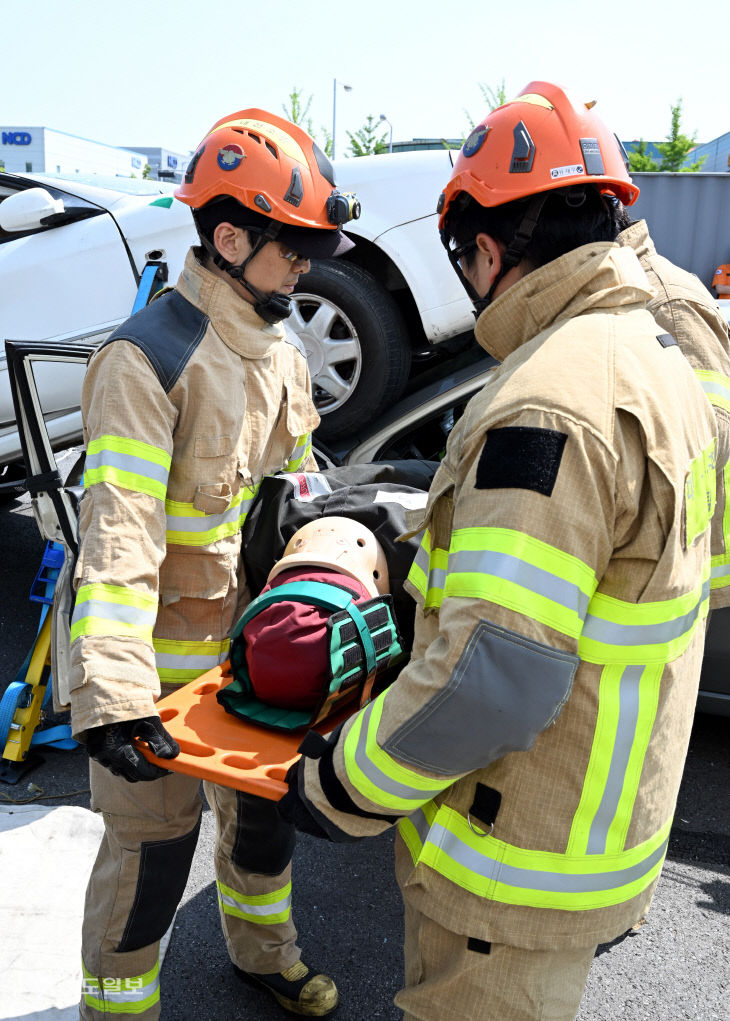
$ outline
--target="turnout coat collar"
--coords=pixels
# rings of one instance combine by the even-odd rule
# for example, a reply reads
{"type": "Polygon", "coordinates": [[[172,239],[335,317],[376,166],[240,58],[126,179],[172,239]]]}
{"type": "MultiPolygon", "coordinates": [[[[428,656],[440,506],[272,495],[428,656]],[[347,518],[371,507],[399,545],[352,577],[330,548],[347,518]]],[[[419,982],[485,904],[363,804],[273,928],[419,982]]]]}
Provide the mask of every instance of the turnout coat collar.
{"type": "Polygon", "coordinates": [[[476,339],[483,348],[500,362],[545,329],[583,314],[601,310],[624,311],[644,307],[652,294],[648,280],[634,252],[613,243],[605,242],[583,246],[529,273],[496,299],[479,317],[475,330],[476,339]]]}

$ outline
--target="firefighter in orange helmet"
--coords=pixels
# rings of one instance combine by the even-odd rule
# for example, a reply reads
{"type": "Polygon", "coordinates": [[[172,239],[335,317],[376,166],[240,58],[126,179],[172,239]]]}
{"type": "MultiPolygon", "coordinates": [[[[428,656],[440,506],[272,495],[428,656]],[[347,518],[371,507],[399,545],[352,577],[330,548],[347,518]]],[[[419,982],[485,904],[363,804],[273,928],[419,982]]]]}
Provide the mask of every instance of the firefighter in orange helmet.
{"type": "MultiPolygon", "coordinates": [[[[354,197],[337,191],[330,162],[304,130],[266,111],[249,108],[217,121],[196,150],[176,195],[191,207],[201,243],[190,250],[177,285],[126,321],[92,356],[83,386],[82,407],[87,454],[72,634],[70,686],[73,730],[89,749],[92,798],[105,819],[106,835],[89,882],[82,942],[84,981],[80,1012],[85,1021],[128,1015],[151,1021],[160,1015],[159,942],[171,922],[185,886],[200,823],[201,804],[198,780],[158,769],[143,758],[134,741],[141,737],[164,759],[180,752],[158,718],[155,699],[227,659],[231,629],[249,598],[241,557],[241,527],[263,477],[281,471],[316,470],[310,436],[318,421],[302,344],[285,326],[291,292],[312,258],[337,256],[352,246],[340,228],[360,211],[354,197]]],[[[206,783],[206,793],[217,822],[215,862],[221,921],[236,972],[271,992],[286,1009],[302,1015],[325,1016],[337,1005],[334,981],[303,962],[291,913],[291,858],[295,835],[269,802],[206,783]]]]}
{"type": "Polygon", "coordinates": [[[715,429],[711,408],[674,338],[657,325],[645,305],[653,294],[634,251],[618,244],[617,199],[629,206],[638,193],[625,168],[620,144],[591,109],[551,83],[534,81],[514,99],[490,113],[466,140],[439,202],[441,237],[477,311],[476,340],[501,363],[455,424],[423,512],[414,512],[408,525],[423,539],[406,584],[418,603],[412,657],[393,684],[299,765],[279,809],[301,829],[337,840],[377,834],[397,822],[396,870],[405,905],[405,985],[395,998],[407,1021],[573,1021],[596,946],[624,933],[647,914],[665,853],[695,706],[710,588],[709,524],[715,499],[715,429]]]}

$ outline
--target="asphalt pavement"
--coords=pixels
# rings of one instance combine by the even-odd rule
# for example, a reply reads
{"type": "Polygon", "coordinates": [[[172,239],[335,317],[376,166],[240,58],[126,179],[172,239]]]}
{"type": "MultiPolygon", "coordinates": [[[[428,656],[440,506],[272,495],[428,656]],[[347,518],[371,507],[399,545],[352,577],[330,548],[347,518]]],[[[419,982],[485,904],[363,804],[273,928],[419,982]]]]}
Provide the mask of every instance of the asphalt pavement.
{"type": "MultiPolygon", "coordinates": [[[[666,863],[647,923],[636,933],[598,949],[577,1021],[678,1021],[730,1021],[730,741],[730,719],[697,714],[666,863]]],[[[402,975],[402,907],[392,868],[392,834],[350,845],[332,845],[301,835],[294,858],[294,915],[306,959],[335,977],[341,992],[340,1021],[397,1020],[401,1015],[391,1003],[402,975]]],[[[288,1016],[269,996],[242,983],[232,972],[220,930],[212,863],[213,819],[206,805],[199,843],[162,972],[162,1018],[166,1021],[279,1021],[288,1016]]],[[[28,601],[28,593],[43,550],[27,498],[0,507],[4,552],[0,569],[4,597],[0,605],[0,692],[12,680],[37,630],[39,608],[28,601]]],[[[70,752],[47,751],[42,762],[16,786],[0,785],[0,799],[30,797],[29,783],[43,790],[44,803],[89,806],[86,755],[80,748],[70,752]]]]}

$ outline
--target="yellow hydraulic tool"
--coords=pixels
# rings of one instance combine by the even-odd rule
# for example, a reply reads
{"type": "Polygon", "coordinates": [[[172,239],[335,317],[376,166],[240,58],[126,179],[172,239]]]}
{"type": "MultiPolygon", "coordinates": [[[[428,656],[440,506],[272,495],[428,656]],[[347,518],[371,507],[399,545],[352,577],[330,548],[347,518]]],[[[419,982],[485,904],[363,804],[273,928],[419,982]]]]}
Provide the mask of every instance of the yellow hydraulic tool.
{"type": "MultiPolygon", "coordinates": [[[[11,695],[12,700],[8,708],[15,708],[7,730],[7,738],[2,758],[17,763],[23,763],[27,758],[35,730],[40,720],[42,704],[50,678],[51,664],[50,652],[51,632],[51,614],[47,613],[36,637],[24,681],[15,681],[9,687],[6,695],[11,695]]],[[[0,725],[0,735],[4,731],[0,725]]]]}

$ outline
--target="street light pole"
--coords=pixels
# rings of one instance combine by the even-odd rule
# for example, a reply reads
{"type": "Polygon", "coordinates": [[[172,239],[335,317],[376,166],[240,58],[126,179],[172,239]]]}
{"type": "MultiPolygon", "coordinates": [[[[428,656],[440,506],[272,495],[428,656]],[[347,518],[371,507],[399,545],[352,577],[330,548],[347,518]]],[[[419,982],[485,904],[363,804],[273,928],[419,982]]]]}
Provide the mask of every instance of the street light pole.
{"type": "Polygon", "coordinates": [[[391,123],[385,115],[381,114],[379,118],[381,122],[384,121],[389,125],[390,130],[388,150],[389,153],[393,153],[392,152],[393,128],[391,123]]]}
{"type": "Polygon", "coordinates": [[[332,159],[334,159],[336,154],[336,111],[337,89],[338,84],[340,84],[346,92],[352,91],[352,86],[341,82],[338,83],[336,77],[333,81],[333,104],[332,127],[332,159]]]}

